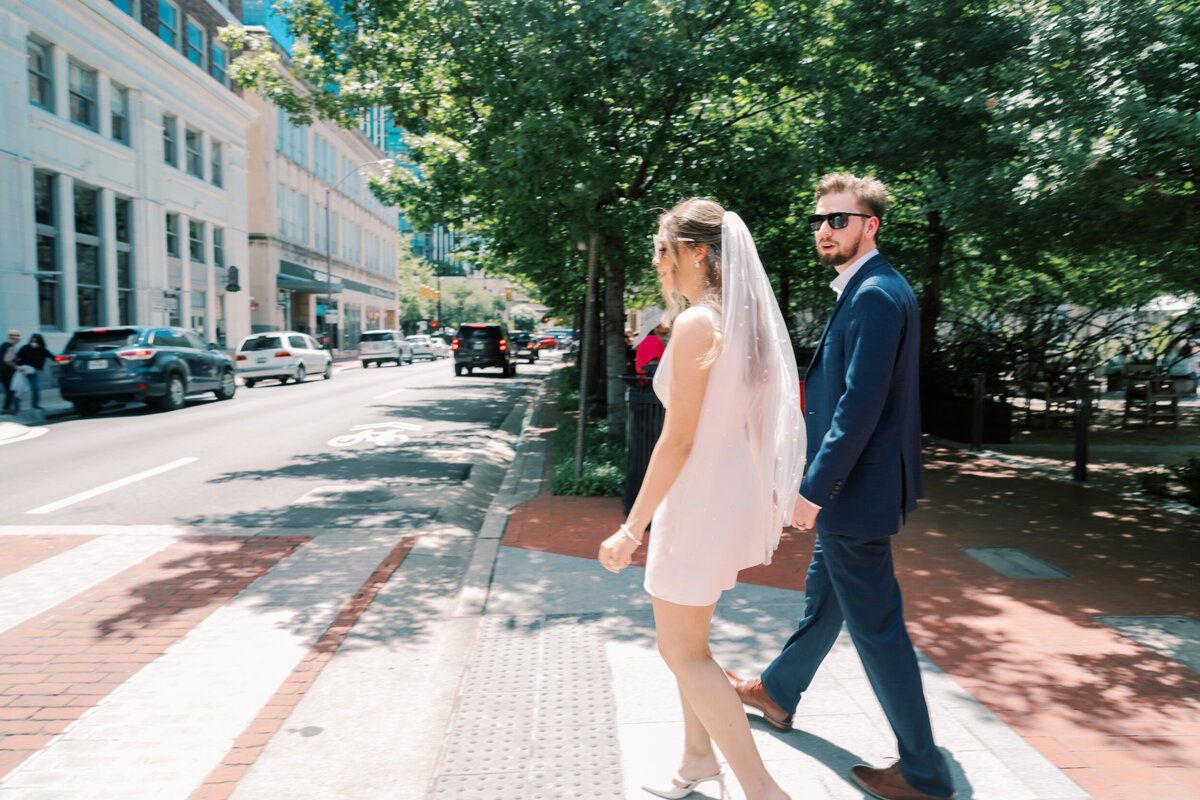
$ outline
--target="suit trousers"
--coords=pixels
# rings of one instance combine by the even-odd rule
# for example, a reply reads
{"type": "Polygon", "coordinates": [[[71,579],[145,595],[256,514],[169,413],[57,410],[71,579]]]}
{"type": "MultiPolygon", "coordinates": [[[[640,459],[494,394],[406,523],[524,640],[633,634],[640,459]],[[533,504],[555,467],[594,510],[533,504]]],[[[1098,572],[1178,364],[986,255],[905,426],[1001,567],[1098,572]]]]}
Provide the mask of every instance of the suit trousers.
{"type": "Polygon", "coordinates": [[[805,615],[779,655],[760,676],[770,698],[786,711],[792,712],[839,634],[844,620],[872,687],[896,736],[902,774],[911,786],[928,794],[945,797],[954,793],[947,763],[935,744],[915,652],[904,623],[901,593],[894,574],[890,537],[859,539],[822,532],[818,521],[818,535],[807,577],[805,615]]]}

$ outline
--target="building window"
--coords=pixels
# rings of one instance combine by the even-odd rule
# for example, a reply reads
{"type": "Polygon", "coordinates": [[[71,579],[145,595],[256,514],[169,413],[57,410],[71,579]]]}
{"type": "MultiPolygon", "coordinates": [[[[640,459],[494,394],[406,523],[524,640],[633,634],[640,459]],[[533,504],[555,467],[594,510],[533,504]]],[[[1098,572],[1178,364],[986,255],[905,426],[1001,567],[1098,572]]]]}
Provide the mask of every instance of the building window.
{"type": "Polygon", "coordinates": [[[116,7],[127,14],[136,18],[140,19],[139,9],[137,0],[110,0],[116,7]]]}
{"type": "Polygon", "coordinates": [[[132,247],[133,242],[132,229],[132,215],[133,201],[128,198],[116,197],[115,202],[116,276],[117,280],[118,316],[117,324],[126,325],[133,324],[135,311],[134,304],[133,266],[132,247]]]}
{"type": "Polygon", "coordinates": [[[185,55],[187,59],[204,70],[205,44],[205,29],[190,17],[187,21],[187,34],[185,46],[185,55]]]}
{"type": "Polygon", "coordinates": [[[179,7],[169,0],[159,0],[158,6],[159,26],[159,38],[173,48],[177,46],[179,30],[179,7]]]}
{"type": "Polygon", "coordinates": [[[30,87],[30,102],[52,112],[54,111],[54,95],[53,66],[51,54],[51,47],[45,43],[31,37],[27,40],[28,64],[30,87]]]}
{"type": "Polygon", "coordinates": [[[176,258],[180,257],[180,249],[179,232],[180,222],[179,215],[174,213],[167,213],[165,219],[167,256],[176,258]]]}
{"type": "Polygon", "coordinates": [[[210,163],[211,172],[210,177],[211,181],[215,186],[222,187],[223,183],[222,158],[222,146],[221,142],[215,140],[211,140],[210,147],[211,165],[210,163]]]}
{"type": "Polygon", "coordinates": [[[177,138],[178,120],[174,115],[168,114],[163,114],[163,140],[164,162],[172,166],[178,166],[178,142],[177,138]]]}
{"type": "Polygon", "coordinates": [[[210,64],[210,74],[220,83],[225,86],[229,86],[229,80],[227,71],[229,58],[228,53],[224,46],[215,41],[211,45],[210,64]]]}
{"type": "Polygon", "coordinates": [[[39,327],[47,329],[62,329],[61,274],[58,258],[58,224],[56,212],[55,191],[56,177],[53,173],[34,171],[34,199],[36,238],[39,327]]]}
{"type": "Polygon", "coordinates": [[[99,190],[76,183],[74,194],[75,240],[78,325],[82,327],[93,327],[103,324],[102,314],[103,302],[103,272],[100,254],[101,250],[99,209],[99,190]]]}
{"type": "Polygon", "coordinates": [[[111,82],[111,117],[112,139],[125,144],[130,144],[129,97],[129,89],[115,82],[111,82]]]}
{"type": "Polygon", "coordinates": [[[224,268],[226,265],[224,251],[224,230],[214,226],[212,230],[213,240],[213,253],[214,265],[219,268],[224,268]]]}
{"type": "Polygon", "coordinates": [[[196,177],[203,178],[203,171],[201,141],[201,135],[199,131],[185,127],[186,172],[196,177]]]}
{"type": "Polygon", "coordinates": [[[97,96],[97,72],[73,60],[69,63],[69,93],[70,117],[74,122],[94,130],[98,129],[98,117],[96,104],[97,96]]]}
{"type": "Polygon", "coordinates": [[[200,263],[204,263],[203,223],[196,220],[189,220],[189,253],[191,261],[200,263]]]}

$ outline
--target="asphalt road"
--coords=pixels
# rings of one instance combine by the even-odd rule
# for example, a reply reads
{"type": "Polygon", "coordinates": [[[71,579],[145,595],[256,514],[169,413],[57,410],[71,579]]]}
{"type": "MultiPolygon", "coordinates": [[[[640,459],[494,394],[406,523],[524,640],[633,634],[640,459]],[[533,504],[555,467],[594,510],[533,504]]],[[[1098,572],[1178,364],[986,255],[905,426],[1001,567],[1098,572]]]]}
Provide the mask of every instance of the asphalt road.
{"type": "Polygon", "coordinates": [[[207,396],[189,399],[184,409],[163,413],[138,405],[110,409],[92,419],[68,418],[48,423],[46,434],[0,447],[5,501],[0,506],[0,525],[177,525],[206,529],[251,528],[405,528],[449,517],[480,500],[469,495],[472,473],[493,462],[506,461],[494,433],[529,387],[529,377],[545,375],[551,364],[521,365],[514,380],[487,372],[455,378],[451,359],[410,365],[363,368],[356,362],[336,365],[332,380],[311,377],[303,384],[260,383],[252,390],[240,385],[234,399],[222,402],[207,396]]]}

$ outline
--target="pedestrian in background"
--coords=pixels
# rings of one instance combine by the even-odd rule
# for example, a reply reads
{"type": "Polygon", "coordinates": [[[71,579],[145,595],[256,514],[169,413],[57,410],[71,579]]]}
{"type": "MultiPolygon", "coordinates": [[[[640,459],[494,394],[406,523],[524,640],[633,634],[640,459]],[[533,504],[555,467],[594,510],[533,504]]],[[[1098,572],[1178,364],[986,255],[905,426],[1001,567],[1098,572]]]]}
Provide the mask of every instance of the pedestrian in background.
{"type": "Polygon", "coordinates": [[[667,411],[640,490],[625,523],[601,545],[597,559],[613,573],[629,565],[652,518],[644,584],[652,598],[659,653],[677,680],[683,708],[685,742],[674,780],[666,786],[644,789],[663,798],[683,798],[707,781],[725,782],[713,743],[729,763],[748,800],[784,800],[788,796],[767,771],[735,693],[709,650],[711,618],[721,593],[735,586],[739,570],[769,562],[795,505],[803,464],[804,440],[795,357],[783,318],[747,227],[736,214],[707,199],[693,197],[660,217],[653,258],[669,311],[685,307],[673,320],[671,340],[654,375],[654,389],[667,411]]]}
{"type": "Polygon", "coordinates": [[[665,351],[665,343],[669,330],[662,322],[663,313],[661,309],[654,307],[646,310],[638,335],[633,344],[635,351],[635,366],[637,374],[645,376],[651,376],[657,368],[659,362],[665,351]]]}
{"type": "Polygon", "coordinates": [[[831,286],[838,298],[806,375],[807,466],[793,522],[800,530],[816,530],[816,540],[806,580],[804,616],[780,653],[757,679],[745,680],[729,675],[744,703],[761,711],[768,722],[783,730],[792,729],[794,710],[845,623],[873,690],[896,737],[900,759],[887,768],[855,765],[849,775],[863,790],[883,800],[930,800],[953,797],[952,779],[944,757],[935,743],[914,648],[905,628],[900,588],[894,573],[891,538],[922,495],[918,362],[920,331],[918,303],[909,284],[876,249],[876,236],[892,200],[880,181],[835,172],[822,178],[817,188],[815,213],[808,217],[820,264],[838,270],[831,286]]]}
{"type": "Polygon", "coordinates": [[[20,339],[20,331],[13,329],[8,331],[6,340],[0,346],[0,381],[3,385],[4,393],[3,414],[17,413],[17,400],[16,395],[11,386],[14,375],[17,371],[16,356],[20,339]]]}
{"type": "Polygon", "coordinates": [[[40,376],[47,359],[50,355],[43,337],[40,333],[32,333],[29,343],[21,347],[16,356],[16,366],[24,375],[28,383],[32,407],[38,410],[42,410],[40,403],[40,376]]]}

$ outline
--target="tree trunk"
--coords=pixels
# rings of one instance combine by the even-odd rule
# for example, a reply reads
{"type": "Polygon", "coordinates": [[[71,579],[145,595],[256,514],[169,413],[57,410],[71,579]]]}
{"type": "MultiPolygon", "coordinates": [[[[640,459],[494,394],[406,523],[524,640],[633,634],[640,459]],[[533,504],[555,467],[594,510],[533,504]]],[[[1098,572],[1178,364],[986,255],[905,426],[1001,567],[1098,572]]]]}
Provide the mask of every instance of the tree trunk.
{"type": "Polygon", "coordinates": [[[625,271],[615,258],[610,257],[605,261],[604,272],[606,386],[608,433],[609,437],[624,442],[625,430],[625,414],[624,383],[621,378],[626,372],[625,309],[624,305],[625,271]]]}
{"type": "Polygon", "coordinates": [[[921,332],[920,346],[922,355],[927,355],[937,351],[937,328],[943,308],[942,282],[945,269],[944,263],[949,236],[949,232],[944,225],[940,212],[934,211],[928,214],[928,272],[926,281],[920,292],[921,332]]]}
{"type": "Polygon", "coordinates": [[[580,385],[574,472],[577,481],[582,475],[585,445],[585,435],[589,389],[595,384],[590,378],[593,366],[598,360],[593,354],[593,344],[599,340],[599,332],[594,320],[594,314],[596,309],[597,257],[598,235],[594,233],[589,237],[588,264],[584,318],[582,327],[583,339],[581,351],[580,385]]]}

